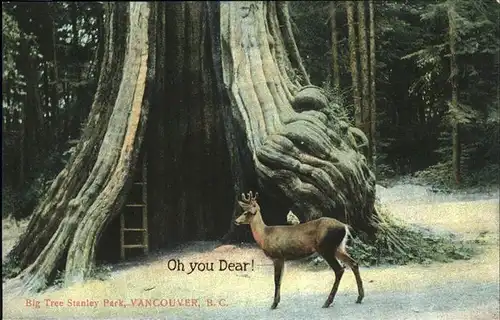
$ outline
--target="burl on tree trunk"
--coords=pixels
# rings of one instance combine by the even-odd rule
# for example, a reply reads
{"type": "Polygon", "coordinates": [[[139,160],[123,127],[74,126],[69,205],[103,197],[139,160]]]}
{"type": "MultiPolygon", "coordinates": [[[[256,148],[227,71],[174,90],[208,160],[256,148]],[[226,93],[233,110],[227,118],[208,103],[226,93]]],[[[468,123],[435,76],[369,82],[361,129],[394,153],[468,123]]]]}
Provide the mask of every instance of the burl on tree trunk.
{"type": "MultiPolygon", "coordinates": [[[[374,213],[375,179],[363,154],[368,141],[362,132],[341,119],[320,89],[310,85],[292,34],[288,9],[285,2],[184,2],[178,3],[106,3],[106,43],[98,87],[85,130],[74,155],[64,170],[58,175],[47,194],[37,207],[26,231],[9,255],[20,269],[4,289],[13,292],[16,288],[36,291],[44,288],[58,270],[64,269],[65,284],[83,279],[92,272],[97,244],[105,227],[120,210],[131,184],[132,171],[136,164],[145,129],[149,106],[152,110],[170,116],[181,115],[171,132],[154,120],[155,129],[165,133],[164,139],[171,139],[171,134],[196,134],[216,146],[220,146],[212,133],[218,131],[225,150],[218,149],[213,153],[230,165],[230,174],[219,175],[209,170],[197,170],[202,177],[195,179],[184,179],[176,198],[156,191],[157,197],[165,197],[164,201],[152,200],[177,209],[164,213],[169,222],[168,230],[182,226],[179,238],[185,241],[186,221],[196,221],[195,233],[202,240],[223,222],[229,229],[233,227],[232,219],[238,213],[237,195],[257,186],[270,200],[262,205],[263,220],[284,219],[291,208],[302,222],[322,216],[334,217],[369,235],[373,233],[372,217],[374,213]],[[203,212],[203,203],[196,206],[179,205],[193,202],[187,195],[201,195],[207,192],[207,184],[199,181],[209,181],[211,192],[218,197],[198,197],[209,205],[203,212]],[[207,212],[220,199],[232,203],[233,212],[207,212]],[[176,62],[191,82],[167,79],[176,62]],[[205,111],[194,113],[191,104],[206,103],[205,111]],[[185,19],[174,26],[169,25],[180,11],[185,19]],[[184,85],[182,96],[176,92],[169,95],[180,82],[184,85]],[[167,38],[181,47],[170,50],[167,38]],[[186,92],[197,96],[184,102],[186,92]],[[224,188],[228,185],[235,186],[231,195],[224,188]],[[205,219],[218,222],[198,226],[205,219]],[[209,127],[223,125],[222,132],[209,127]],[[277,210],[270,210],[274,203],[280,203],[277,210]]],[[[207,144],[190,139],[190,143],[162,150],[162,154],[178,166],[194,165],[196,161],[179,162],[183,155],[164,153],[189,148],[205,148],[207,144]]],[[[185,173],[189,168],[179,167],[178,170],[162,170],[171,174],[185,173]]],[[[156,159],[153,168],[160,169],[162,159],[156,159]]],[[[157,225],[161,210],[154,210],[157,225]]]]}
{"type": "MultiPolygon", "coordinates": [[[[292,203],[293,211],[303,221],[325,216],[335,217],[368,234],[373,234],[374,228],[371,217],[374,212],[375,190],[375,179],[363,153],[367,145],[367,140],[364,134],[341,119],[319,88],[308,85],[301,88],[300,81],[309,82],[296,48],[289,21],[288,7],[285,2],[243,2],[221,4],[221,38],[223,79],[229,95],[237,123],[245,130],[248,147],[252,153],[255,170],[262,193],[271,192],[284,195],[292,203]]],[[[273,213],[263,209],[264,218],[273,213]]]]}

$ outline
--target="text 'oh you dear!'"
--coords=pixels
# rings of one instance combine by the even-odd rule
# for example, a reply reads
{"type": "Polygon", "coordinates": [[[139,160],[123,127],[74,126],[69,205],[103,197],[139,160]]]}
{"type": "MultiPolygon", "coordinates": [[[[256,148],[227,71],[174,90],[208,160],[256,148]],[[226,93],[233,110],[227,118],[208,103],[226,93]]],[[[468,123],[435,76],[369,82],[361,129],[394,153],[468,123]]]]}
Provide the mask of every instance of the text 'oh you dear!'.
{"type": "Polygon", "coordinates": [[[250,262],[238,262],[228,261],[224,259],[219,259],[215,262],[184,262],[179,259],[171,259],[167,261],[167,266],[168,270],[173,271],[177,271],[186,272],[188,275],[194,272],[221,271],[254,271],[254,262],[253,258],[250,262]]]}

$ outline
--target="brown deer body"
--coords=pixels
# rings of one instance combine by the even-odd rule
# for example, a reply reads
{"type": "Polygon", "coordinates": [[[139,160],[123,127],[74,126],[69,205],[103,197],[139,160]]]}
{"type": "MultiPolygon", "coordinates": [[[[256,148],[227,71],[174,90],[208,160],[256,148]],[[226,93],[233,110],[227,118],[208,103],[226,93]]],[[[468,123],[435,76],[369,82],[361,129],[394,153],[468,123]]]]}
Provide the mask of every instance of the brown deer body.
{"type": "Polygon", "coordinates": [[[333,270],[335,274],[335,281],[328,297],[323,306],[325,308],[329,307],[334,300],[339,284],[344,272],[344,267],[340,265],[339,260],[346,264],[354,273],[358,289],[358,297],[355,303],[361,303],[364,296],[364,290],[357,262],[348,255],[345,248],[349,232],[349,226],[335,219],[324,217],[304,223],[295,225],[269,226],[265,225],[261,215],[260,208],[256,200],[258,193],[253,196],[251,191],[246,198],[242,193],[243,201],[238,201],[244,212],[235,220],[235,224],[249,224],[254,238],[257,243],[267,256],[273,260],[275,289],[274,300],[271,309],[275,309],[280,301],[280,292],[281,280],[285,261],[304,258],[316,252],[321,255],[333,270]]]}

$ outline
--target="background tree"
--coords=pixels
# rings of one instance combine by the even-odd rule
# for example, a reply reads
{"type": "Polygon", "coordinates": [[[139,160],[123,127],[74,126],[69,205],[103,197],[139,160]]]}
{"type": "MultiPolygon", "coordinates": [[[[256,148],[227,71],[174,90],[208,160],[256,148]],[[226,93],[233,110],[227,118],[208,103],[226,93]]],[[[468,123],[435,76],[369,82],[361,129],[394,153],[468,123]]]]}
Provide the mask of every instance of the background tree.
{"type": "Polygon", "coordinates": [[[365,12],[365,1],[358,1],[357,3],[359,44],[358,46],[360,62],[360,72],[361,96],[360,103],[362,123],[362,128],[369,141],[367,150],[367,157],[369,162],[372,163],[373,159],[372,146],[373,139],[371,135],[371,111],[369,91],[370,82],[369,75],[369,68],[368,64],[369,60],[369,55],[367,39],[365,12]]]}
{"type": "MultiPolygon", "coordinates": [[[[380,178],[394,178],[400,175],[413,175],[442,187],[456,187],[452,161],[452,119],[458,119],[461,137],[461,165],[462,187],[475,186],[498,182],[499,172],[498,161],[500,154],[498,139],[498,102],[496,89],[498,81],[498,69],[490,67],[498,64],[498,44],[499,28],[496,22],[500,7],[495,1],[466,1],[456,0],[455,4],[456,55],[458,95],[458,108],[450,110],[451,91],[449,37],[447,1],[379,2],[370,3],[377,14],[373,29],[376,44],[377,60],[372,65],[376,70],[376,122],[377,128],[376,151],[376,168],[380,178]]],[[[324,56],[330,52],[330,33],[324,35],[324,30],[331,31],[322,23],[329,18],[329,12],[324,10],[325,2],[317,2],[312,6],[301,1],[290,3],[292,15],[299,30],[299,48],[307,58],[304,64],[314,82],[323,84],[330,74],[320,67],[324,56]]],[[[337,10],[337,22],[341,91],[354,91],[351,81],[348,41],[349,26],[347,11],[337,10]]],[[[348,115],[354,118],[354,110],[347,108],[348,115]]]]}
{"type": "Polygon", "coordinates": [[[335,1],[330,1],[330,15],[331,37],[332,63],[332,81],[337,92],[340,88],[340,79],[338,49],[338,39],[336,21],[336,6],[337,6],[335,1]]]}
{"type": "MultiPolygon", "coordinates": [[[[462,179],[462,170],[468,171],[477,166],[470,162],[470,158],[478,159],[474,154],[479,143],[477,135],[468,135],[468,141],[461,139],[462,133],[465,138],[465,132],[475,131],[479,133],[492,112],[490,103],[497,104],[499,103],[491,101],[495,94],[487,87],[491,85],[481,86],[486,83],[479,79],[479,90],[472,90],[472,79],[478,80],[477,67],[481,68],[479,60],[471,59],[474,55],[479,59],[486,59],[493,63],[493,55],[498,53],[498,42],[492,41],[491,36],[498,35],[498,26],[494,27],[487,11],[489,4],[483,0],[473,4],[465,1],[449,1],[430,4],[421,15],[423,21],[430,22],[433,27],[439,28],[442,32],[434,45],[416,52],[405,57],[418,57],[423,61],[429,61],[429,57],[441,63],[449,75],[447,79],[449,89],[445,91],[442,97],[444,110],[443,125],[452,132],[442,132],[443,143],[449,142],[441,147],[439,151],[447,163],[451,163],[449,175],[449,179],[459,184],[462,179]],[[477,100],[479,91],[481,96],[487,92],[491,92],[484,102],[477,100]],[[460,72],[459,62],[461,59],[463,67],[467,72],[460,72]],[[458,87],[471,88],[466,92],[459,92],[458,87]],[[441,23],[441,18],[445,18],[446,24],[441,23]],[[483,36],[478,35],[485,31],[483,36]]],[[[491,73],[487,71],[483,73],[487,79],[489,74],[496,74],[496,70],[491,73]]],[[[486,153],[491,155],[491,151],[498,153],[498,149],[494,148],[486,153]]],[[[499,13],[498,6],[490,8],[495,12],[499,13]]],[[[492,139],[497,139],[498,135],[494,135],[492,139]]]]}
{"type": "MultiPolygon", "coordinates": [[[[456,29],[456,14],[454,1],[449,1],[447,10],[450,58],[450,71],[451,95],[450,109],[457,109],[459,104],[458,97],[458,84],[457,77],[459,72],[456,60],[456,36],[457,38],[456,29]]],[[[453,144],[452,148],[453,150],[452,158],[453,168],[456,183],[459,184],[461,179],[461,153],[460,130],[460,126],[457,119],[452,119],[452,140],[453,144]]]]}
{"type": "Polygon", "coordinates": [[[353,100],[354,108],[354,113],[355,125],[363,131],[363,121],[362,104],[360,94],[359,84],[358,77],[358,57],[357,52],[358,52],[356,44],[357,42],[357,37],[354,14],[355,9],[352,1],[346,1],[345,3],[347,15],[348,27],[349,54],[350,68],[352,83],[353,100]]]}
{"type": "Polygon", "coordinates": [[[376,162],[374,158],[376,155],[376,134],[377,130],[376,126],[377,122],[376,109],[376,59],[375,36],[374,9],[374,0],[369,0],[369,32],[370,64],[369,62],[370,68],[369,76],[370,82],[370,134],[371,139],[370,143],[371,153],[372,158],[371,159],[373,165],[376,162]]]}

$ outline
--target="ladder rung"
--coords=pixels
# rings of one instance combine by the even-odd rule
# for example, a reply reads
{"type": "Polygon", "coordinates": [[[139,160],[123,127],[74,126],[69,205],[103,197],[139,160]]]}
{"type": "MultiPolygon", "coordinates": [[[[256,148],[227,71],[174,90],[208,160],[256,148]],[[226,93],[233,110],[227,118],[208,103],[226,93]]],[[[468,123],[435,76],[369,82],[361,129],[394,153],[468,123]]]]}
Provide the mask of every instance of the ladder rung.
{"type": "Polygon", "coordinates": [[[147,205],[143,204],[128,204],[124,206],[128,207],[144,207],[147,205]]]}
{"type": "Polygon", "coordinates": [[[142,231],[144,232],[148,230],[144,228],[125,228],[121,230],[124,231],[142,231]]]}
{"type": "Polygon", "coordinates": [[[145,248],[148,246],[140,244],[135,244],[137,245],[122,245],[123,248],[145,248]]]}

